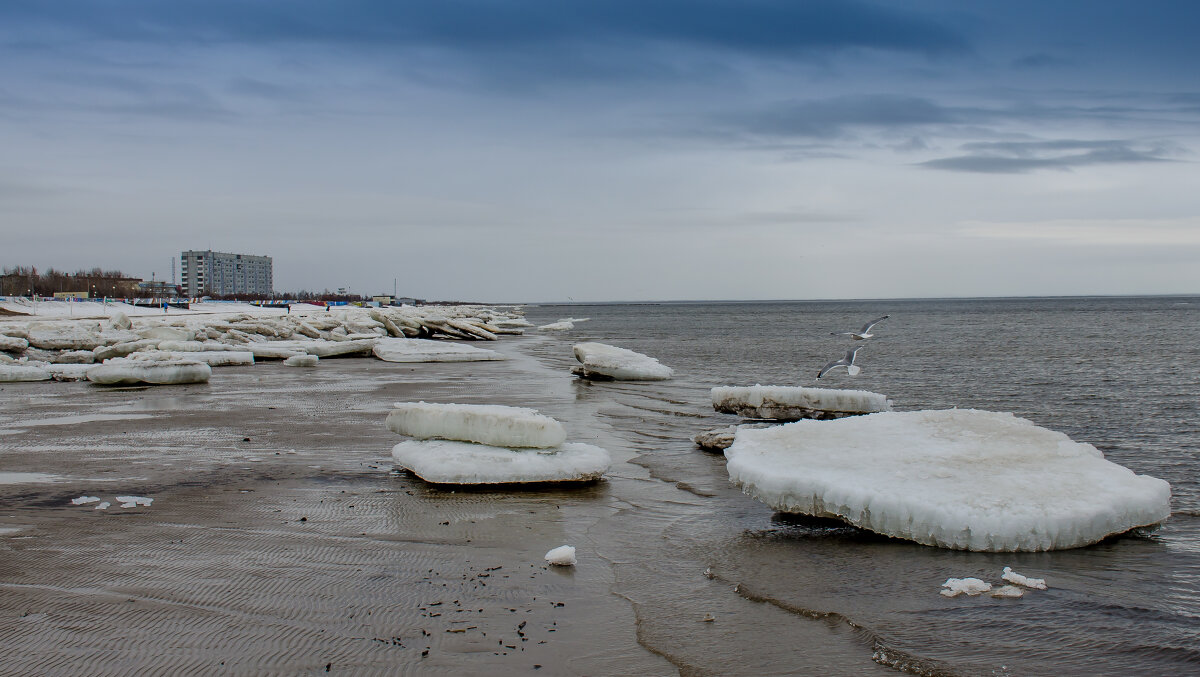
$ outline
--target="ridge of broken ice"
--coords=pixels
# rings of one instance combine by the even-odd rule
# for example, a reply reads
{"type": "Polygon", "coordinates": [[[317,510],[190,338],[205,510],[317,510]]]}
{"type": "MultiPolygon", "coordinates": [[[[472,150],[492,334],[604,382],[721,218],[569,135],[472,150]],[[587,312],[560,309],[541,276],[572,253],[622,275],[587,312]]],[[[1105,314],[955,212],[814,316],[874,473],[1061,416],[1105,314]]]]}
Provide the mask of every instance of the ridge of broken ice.
{"type": "Polygon", "coordinates": [[[729,478],[751,496],[780,511],[839,518],[864,529],[933,546],[982,551],[1036,551],[1080,547],[1135,528],[1158,524],[1169,516],[1170,485],[1163,480],[1135,473],[1108,460],[1091,444],[1075,442],[1062,433],[1042,428],[1008,413],[956,409],[936,411],[886,412],[829,421],[801,421],[771,428],[739,431],[727,452],[729,478]]]}
{"type": "Polygon", "coordinates": [[[385,423],[388,429],[399,434],[422,439],[436,438],[471,442],[502,447],[520,447],[549,448],[562,444],[566,438],[566,431],[559,422],[532,409],[497,405],[443,404],[419,402],[397,403],[388,415],[385,423]]]}
{"type": "Polygon", "coordinates": [[[733,386],[714,387],[711,391],[713,407],[718,412],[735,414],[749,419],[767,419],[788,421],[806,419],[829,419],[891,410],[891,402],[882,394],[860,390],[803,387],[754,385],[745,387],[733,386]]]}
{"type": "Polygon", "coordinates": [[[387,338],[378,340],[372,350],[374,356],[384,361],[399,363],[436,362],[486,361],[507,359],[505,355],[494,351],[466,345],[425,339],[405,338],[387,338]]]}
{"type": "Polygon", "coordinates": [[[414,440],[398,443],[393,449],[392,455],[396,464],[409,470],[428,482],[444,484],[506,484],[556,482],[581,482],[599,479],[607,470],[611,462],[608,452],[600,447],[581,443],[565,443],[550,449],[521,448],[517,449],[451,440],[414,440]]]}
{"type": "Polygon", "coordinates": [[[653,358],[631,350],[597,342],[585,342],[573,345],[573,354],[581,364],[572,371],[584,378],[604,378],[616,380],[638,380],[653,381],[671,379],[674,370],[663,365],[653,358]]]}

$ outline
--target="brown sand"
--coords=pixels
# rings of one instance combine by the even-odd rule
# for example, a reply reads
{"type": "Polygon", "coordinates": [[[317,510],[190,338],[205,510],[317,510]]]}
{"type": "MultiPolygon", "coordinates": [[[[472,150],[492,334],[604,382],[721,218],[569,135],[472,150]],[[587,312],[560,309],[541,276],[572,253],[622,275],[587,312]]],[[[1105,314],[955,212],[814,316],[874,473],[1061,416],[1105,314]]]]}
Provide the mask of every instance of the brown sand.
{"type": "Polygon", "coordinates": [[[518,341],[505,346],[510,362],[401,365],[363,358],[323,360],[317,369],[292,369],[275,362],[217,369],[209,385],[107,388],[81,383],[0,384],[0,473],[54,473],[54,482],[1,480],[0,489],[0,674],[88,675],[167,674],[559,674],[606,675],[859,673],[881,670],[847,633],[743,598],[725,582],[702,577],[702,562],[678,562],[646,535],[671,518],[654,505],[700,500],[652,478],[593,420],[591,404],[574,396],[569,375],[549,379],[518,341]],[[589,486],[525,490],[440,490],[391,467],[390,449],[399,439],[382,425],[392,401],[419,400],[529,405],[564,420],[574,440],[608,446],[617,459],[609,479],[589,486]],[[549,567],[541,560],[546,551],[565,543],[579,547],[579,565],[569,568],[549,567]],[[154,498],[152,506],[118,507],[119,494],[154,498]],[[114,503],[106,510],[70,502],[83,494],[114,503]],[[718,623],[700,622],[706,612],[717,614],[718,623]]]}

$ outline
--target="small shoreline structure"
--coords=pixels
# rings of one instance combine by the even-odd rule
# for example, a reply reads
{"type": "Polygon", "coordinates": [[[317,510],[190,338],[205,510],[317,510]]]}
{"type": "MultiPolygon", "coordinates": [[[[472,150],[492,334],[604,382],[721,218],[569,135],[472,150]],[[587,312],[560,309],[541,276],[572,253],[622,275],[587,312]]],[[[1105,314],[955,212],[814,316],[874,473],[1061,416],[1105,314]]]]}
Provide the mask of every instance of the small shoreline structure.
{"type": "Polygon", "coordinates": [[[241,304],[194,303],[195,311],[177,310],[175,314],[149,314],[129,305],[133,319],[116,304],[101,307],[110,315],[99,320],[70,317],[61,314],[19,314],[28,305],[4,300],[7,313],[0,321],[0,382],[50,380],[90,380],[95,383],[112,385],[136,383],[158,384],[197,383],[207,381],[213,367],[251,365],[260,360],[282,360],[289,366],[316,367],[321,358],[373,355],[386,362],[476,361],[506,359],[503,354],[466,345],[462,341],[496,341],[500,335],[521,334],[528,323],[519,307],[460,306],[339,307],[335,309],[309,304],[294,304],[289,308],[267,308],[241,304]]]}
{"type": "Polygon", "coordinates": [[[391,454],[396,464],[432,484],[470,485],[507,485],[557,483],[579,484],[599,480],[612,464],[608,451],[594,445],[566,442],[566,432],[561,423],[532,409],[497,405],[442,404],[420,402],[396,403],[385,421],[386,427],[394,433],[414,438],[395,445],[391,454]]]}
{"type": "Polygon", "coordinates": [[[737,415],[753,421],[698,433],[691,440],[706,451],[722,451],[732,444],[739,430],[769,427],[806,419],[829,420],[891,410],[892,402],[884,395],[868,391],[803,387],[754,385],[756,386],[715,386],[711,391],[712,405],[717,412],[737,415]]]}

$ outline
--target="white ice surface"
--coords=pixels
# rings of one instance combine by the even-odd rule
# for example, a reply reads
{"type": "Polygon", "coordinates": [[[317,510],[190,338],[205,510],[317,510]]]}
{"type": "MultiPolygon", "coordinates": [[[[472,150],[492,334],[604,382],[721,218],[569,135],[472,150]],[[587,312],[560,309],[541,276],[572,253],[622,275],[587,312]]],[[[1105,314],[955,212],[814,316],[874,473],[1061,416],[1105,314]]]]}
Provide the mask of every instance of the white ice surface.
{"type": "Polygon", "coordinates": [[[566,443],[550,449],[513,449],[487,445],[445,440],[414,440],[400,443],[393,448],[392,456],[397,465],[409,469],[427,482],[451,484],[503,484],[593,480],[601,477],[611,464],[609,453],[600,447],[579,443],[566,443]]]}
{"type": "Polygon", "coordinates": [[[544,558],[547,563],[551,565],[564,566],[572,566],[577,563],[576,554],[576,550],[573,546],[567,545],[563,545],[550,550],[545,554],[544,558]]]}
{"type": "Polygon", "coordinates": [[[0,335],[0,351],[20,352],[28,348],[29,344],[26,339],[18,337],[12,337],[4,335],[0,335]]]}
{"type": "Polygon", "coordinates": [[[618,380],[665,380],[671,378],[673,374],[672,369],[663,365],[653,358],[627,349],[595,342],[586,342],[573,345],[573,353],[582,366],[583,376],[597,374],[618,380]]]}
{"type": "Polygon", "coordinates": [[[1096,448],[1007,413],[954,410],[879,413],[830,421],[803,421],[764,429],[739,431],[727,452],[729,477],[747,493],[779,511],[837,518],[882,534],[948,548],[986,551],[1036,551],[1079,547],[1137,527],[1158,524],[1169,516],[1170,485],[1160,479],[1138,474],[1104,459],[1096,448]]]}
{"type": "Polygon", "coordinates": [[[373,349],[373,354],[381,360],[400,363],[480,361],[503,360],[507,357],[498,352],[457,343],[422,339],[389,338],[378,340],[373,349]]]}
{"type": "Polygon", "coordinates": [[[942,585],[941,595],[948,597],[954,597],[960,594],[966,594],[971,596],[978,595],[991,590],[992,586],[988,583],[977,578],[949,578],[942,585]]]}
{"type": "Polygon", "coordinates": [[[176,361],[172,362],[138,361],[121,358],[116,358],[101,365],[93,366],[87,373],[88,380],[98,384],[110,385],[144,383],[153,384],[179,384],[207,382],[211,376],[211,367],[205,363],[176,361]]]}
{"type": "Polygon", "coordinates": [[[388,429],[399,434],[422,439],[436,438],[507,447],[549,448],[562,444],[566,438],[566,431],[559,422],[532,409],[497,405],[443,404],[419,402],[411,403],[395,403],[385,422],[388,429]]]}
{"type": "Polygon", "coordinates": [[[302,355],[296,355],[286,358],[283,362],[284,366],[295,367],[314,367],[318,365],[320,358],[315,355],[304,354],[302,355]]]}
{"type": "Polygon", "coordinates": [[[539,326],[536,328],[543,331],[567,331],[574,328],[574,323],[567,321],[560,321],[551,323],[539,326]]]}
{"type": "Polygon", "coordinates": [[[998,598],[1018,598],[1023,597],[1024,591],[1019,587],[1011,585],[1005,585],[991,591],[991,596],[998,598]]]}
{"type": "Polygon", "coordinates": [[[872,413],[890,410],[890,403],[885,395],[861,390],[756,385],[747,387],[729,386],[711,388],[711,396],[714,408],[719,411],[739,411],[745,416],[749,413],[757,413],[759,418],[778,418],[778,412],[792,410],[810,410],[835,413],[872,413]]]}
{"type": "Polygon", "coordinates": [[[84,495],[71,500],[72,505],[82,505],[91,503],[95,502],[99,503],[101,499],[98,497],[93,497],[84,495]]]}
{"type": "Polygon", "coordinates": [[[116,500],[121,503],[121,508],[130,508],[140,505],[150,507],[154,500],[153,498],[134,496],[117,496],[116,500]]]}
{"type": "Polygon", "coordinates": [[[1011,568],[1006,566],[1003,570],[1002,579],[1016,585],[1042,590],[1048,589],[1044,578],[1040,579],[1030,578],[1018,573],[1014,572],[1011,568]]]}
{"type": "Polygon", "coordinates": [[[53,377],[50,372],[43,368],[36,366],[17,364],[0,364],[0,382],[39,381],[49,380],[53,377]]]}

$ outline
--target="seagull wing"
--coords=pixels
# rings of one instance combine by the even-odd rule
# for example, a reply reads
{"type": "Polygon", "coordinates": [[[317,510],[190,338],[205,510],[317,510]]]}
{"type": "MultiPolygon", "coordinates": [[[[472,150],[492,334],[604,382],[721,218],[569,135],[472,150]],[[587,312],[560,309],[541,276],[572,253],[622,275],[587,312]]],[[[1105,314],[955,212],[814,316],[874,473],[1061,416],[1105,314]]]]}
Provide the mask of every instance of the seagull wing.
{"type": "Polygon", "coordinates": [[[839,366],[848,366],[846,361],[843,357],[843,359],[831,361],[824,366],[819,372],[817,376],[818,381],[831,370],[839,366]]]}
{"type": "Polygon", "coordinates": [[[879,322],[890,317],[890,315],[885,315],[871,321],[863,326],[859,333],[862,334],[869,332],[872,327],[879,322]]]}

